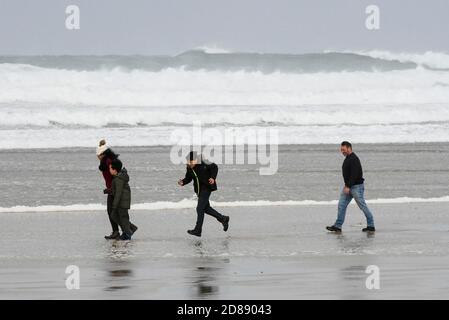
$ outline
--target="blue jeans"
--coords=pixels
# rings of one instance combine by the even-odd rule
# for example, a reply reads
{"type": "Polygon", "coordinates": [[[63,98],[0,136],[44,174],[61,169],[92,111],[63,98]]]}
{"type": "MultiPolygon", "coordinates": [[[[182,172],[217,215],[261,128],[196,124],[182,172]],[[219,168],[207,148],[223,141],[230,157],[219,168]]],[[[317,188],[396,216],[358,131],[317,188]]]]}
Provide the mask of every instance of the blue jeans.
{"type": "Polygon", "coordinates": [[[343,190],[342,190],[339,201],[338,206],[338,216],[336,221],[334,225],[336,227],[341,228],[345,220],[346,212],[347,207],[353,198],[356,202],[358,206],[363,212],[366,218],[367,222],[367,226],[374,227],[374,221],[373,216],[368,207],[365,201],[364,196],[364,184],[359,184],[351,187],[349,194],[345,194],[343,190]]]}

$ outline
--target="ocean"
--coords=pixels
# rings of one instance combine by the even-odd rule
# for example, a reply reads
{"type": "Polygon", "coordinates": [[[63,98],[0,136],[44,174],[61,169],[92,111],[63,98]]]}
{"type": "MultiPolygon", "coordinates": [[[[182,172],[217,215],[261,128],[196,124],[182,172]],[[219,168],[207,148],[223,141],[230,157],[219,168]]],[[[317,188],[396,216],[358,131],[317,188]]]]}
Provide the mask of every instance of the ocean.
{"type": "Polygon", "coordinates": [[[0,149],[94,147],[100,138],[107,137],[110,144],[116,146],[154,146],[173,145],[170,135],[177,128],[191,128],[193,122],[200,122],[203,127],[211,127],[222,132],[227,128],[273,128],[279,132],[279,143],[285,145],[310,144],[332,144],[344,139],[359,143],[392,143],[449,142],[449,54],[430,52],[419,54],[394,53],[378,51],[360,52],[329,52],[302,54],[275,54],[237,53],[199,49],[170,56],[0,56],[0,149]]]}

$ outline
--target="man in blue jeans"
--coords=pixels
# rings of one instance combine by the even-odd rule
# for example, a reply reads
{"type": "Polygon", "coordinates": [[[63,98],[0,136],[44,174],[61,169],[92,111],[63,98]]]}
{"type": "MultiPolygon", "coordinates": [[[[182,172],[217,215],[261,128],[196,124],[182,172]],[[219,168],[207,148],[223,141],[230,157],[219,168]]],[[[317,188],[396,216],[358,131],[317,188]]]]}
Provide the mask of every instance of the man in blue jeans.
{"type": "Polygon", "coordinates": [[[334,225],[326,227],[327,230],[334,232],[340,232],[345,219],[347,207],[353,198],[364,214],[367,220],[367,227],[362,229],[363,232],[375,232],[375,229],[373,216],[366,203],[364,197],[364,183],[363,172],[360,160],[352,150],[352,145],[347,141],[343,141],[341,144],[341,152],[345,157],[342,168],[342,172],[345,185],[341,193],[338,205],[338,214],[337,219],[334,225]]]}

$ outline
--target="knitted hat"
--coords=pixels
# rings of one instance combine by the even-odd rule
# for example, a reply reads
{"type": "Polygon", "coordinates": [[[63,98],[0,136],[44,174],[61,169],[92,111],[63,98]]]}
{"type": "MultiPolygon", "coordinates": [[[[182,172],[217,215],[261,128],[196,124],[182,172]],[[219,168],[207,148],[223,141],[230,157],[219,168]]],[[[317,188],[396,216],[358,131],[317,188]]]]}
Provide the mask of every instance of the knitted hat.
{"type": "Polygon", "coordinates": [[[99,156],[104,153],[108,148],[109,150],[109,148],[106,144],[106,143],[105,139],[103,139],[99,142],[99,146],[96,149],[96,155],[99,156]]]}

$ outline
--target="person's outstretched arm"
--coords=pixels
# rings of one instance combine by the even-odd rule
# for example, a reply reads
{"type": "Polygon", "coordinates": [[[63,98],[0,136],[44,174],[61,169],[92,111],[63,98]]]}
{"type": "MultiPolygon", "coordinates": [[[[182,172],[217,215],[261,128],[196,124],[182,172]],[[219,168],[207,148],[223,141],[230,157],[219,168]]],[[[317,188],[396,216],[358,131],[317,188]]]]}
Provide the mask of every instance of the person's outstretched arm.
{"type": "Polygon", "coordinates": [[[180,179],[178,183],[179,185],[183,186],[190,183],[193,179],[191,175],[189,173],[187,169],[186,172],[184,179],[180,179]]]}

